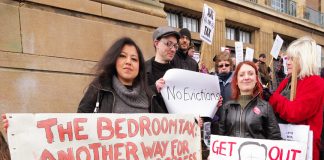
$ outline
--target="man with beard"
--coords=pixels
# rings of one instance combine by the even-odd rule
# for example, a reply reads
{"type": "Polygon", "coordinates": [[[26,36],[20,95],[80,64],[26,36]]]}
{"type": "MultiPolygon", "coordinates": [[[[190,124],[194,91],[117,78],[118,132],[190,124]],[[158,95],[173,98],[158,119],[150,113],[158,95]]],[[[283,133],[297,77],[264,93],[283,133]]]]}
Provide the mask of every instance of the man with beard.
{"type": "Polygon", "coordinates": [[[259,57],[259,71],[261,79],[262,84],[264,87],[268,87],[268,86],[271,82],[270,69],[271,68],[266,65],[266,55],[264,54],[260,54],[259,57]]]}
{"type": "Polygon", "coordinates": [[[189,46],[191,43],[191,35],[190,31],[186,28],[184,28],[179,31],[180,35],[179,44],[179,48],[176,53],[176,54],[171,62],[174,68],[178,68],[188,70],[194,71],[198,72],[199,71],[198,67],[198,63],[188,55],[189,46]]]}

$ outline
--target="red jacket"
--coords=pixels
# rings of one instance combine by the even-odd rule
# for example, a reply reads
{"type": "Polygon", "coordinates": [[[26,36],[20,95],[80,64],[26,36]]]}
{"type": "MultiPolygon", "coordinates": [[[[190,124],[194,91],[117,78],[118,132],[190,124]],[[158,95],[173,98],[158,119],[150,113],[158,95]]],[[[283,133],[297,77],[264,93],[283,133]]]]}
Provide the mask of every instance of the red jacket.
{"type": "Polygon", "coordinates": [[[288,82],[287,78],[282,81],[277,89],[274,94],[270,97],[269,102],[273,108],[274,112],[278,113],[281,118],[289,122],[288,123],[309,125],[311,130],[313,131],[313,160],[319,160],[319,154],[320,140],[322,128],[323,120],[324,95],[324,80],[319,76],[310,76],[302,79],[298,79],[297,84],[296,92],[296,96],[293,101],[287,100],[289,99],[279,94],[285,87],[288,82]]]}

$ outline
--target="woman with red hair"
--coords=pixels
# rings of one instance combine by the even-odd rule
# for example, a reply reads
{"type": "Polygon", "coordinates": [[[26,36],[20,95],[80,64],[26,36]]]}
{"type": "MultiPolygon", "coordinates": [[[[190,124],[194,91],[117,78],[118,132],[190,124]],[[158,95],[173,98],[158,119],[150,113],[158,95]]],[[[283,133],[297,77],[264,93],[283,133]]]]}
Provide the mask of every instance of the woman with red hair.
{"type": "Polygon", "coordinates": [[[262,90],[262,85],[259,80],[258,75],[259,77],[257,68],[253,62],[246,61],[238,64],[233,76],[232,83],[232,100],[229,101],[220,108],[220,119],[213,131],[214,134],[246,138],[269,139],[281,139],[280,130],[273,111],[271,106],[267,102],[263,100],[261,96],[262,90]]]}

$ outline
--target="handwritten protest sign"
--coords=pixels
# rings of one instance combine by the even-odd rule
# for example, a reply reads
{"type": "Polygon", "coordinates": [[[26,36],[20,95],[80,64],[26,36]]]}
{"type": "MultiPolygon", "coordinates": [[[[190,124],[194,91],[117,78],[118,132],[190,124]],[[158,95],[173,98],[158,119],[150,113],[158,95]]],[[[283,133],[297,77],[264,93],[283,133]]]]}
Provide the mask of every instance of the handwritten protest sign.
{"type": "Polygon", "coordinates": [[[246,47],[246,50],[245,61],[253,61],[254,50],[248,47],[246,47]]]}
{"type": "Polygon", "coordinates": [[[241,42],[235,42],[235,47],[236,61],[236,65],[240,64],[239,63],[244,61],[243,57],[244,59],[243,52],[243,43],[241,42]]]}
{"type": "Polygon", "coordinates": [[[306,144],[304,143],[293,141],[274,140],[256,139],[247,138],[231,137],[224,136],[212,135],[210,145],[210,160],[254,160],[305,160],[306,156],[306,144]]]}
{"type": "Polygon", "coordinates": [[[210,46],[212,43],[213,37],[215,25],[215,15],[216,15],[214,10],[206,4],[204,4],[202,16],[201,23],[200,33],[200,37],[203,41],[208,43],[210,46]]]}
{"type": "Polygon", "coordinates": [[[200,129],[195,122],[193,115],[150,114],[61,114],[7,114],[10,126],[8,132],[8,140],[12,160],[55,160],[59,159],[80,160],[88,160],[125,159],[130,160],[163,159],[167,160],[178,159],[201,160],[200,139],[200,129]]]}
{"type": "Polygon", "coordinates": [[[277,59],[281,48],[283,43],[283,39],[278,35],[276,37],[270,53],[275,59],[277,59]]]}
{"type": "Polygon", "coordinates": [[[217,110],[217,104],[219,100],[220,94],[219,81],[217,76],[210,75],[191,71],[180,69],[169,69],[165,74],[163,78],[165,81],[165,85],[161,91],[162,96],[169,112],[170,113],[193,114],[208,117],[213,117],[217,110]]]}
{"type": "Polygon", "coordinates": [[[312,156],[313,150],[312,151],[313,137],[313,133],[310,129],[309,125],[302,125],[284,124],[279,124],[281,135],[281,136],[284,140],[295,141],[301,142],[307,144],[307,160],[312,160],[312,156]]]}

